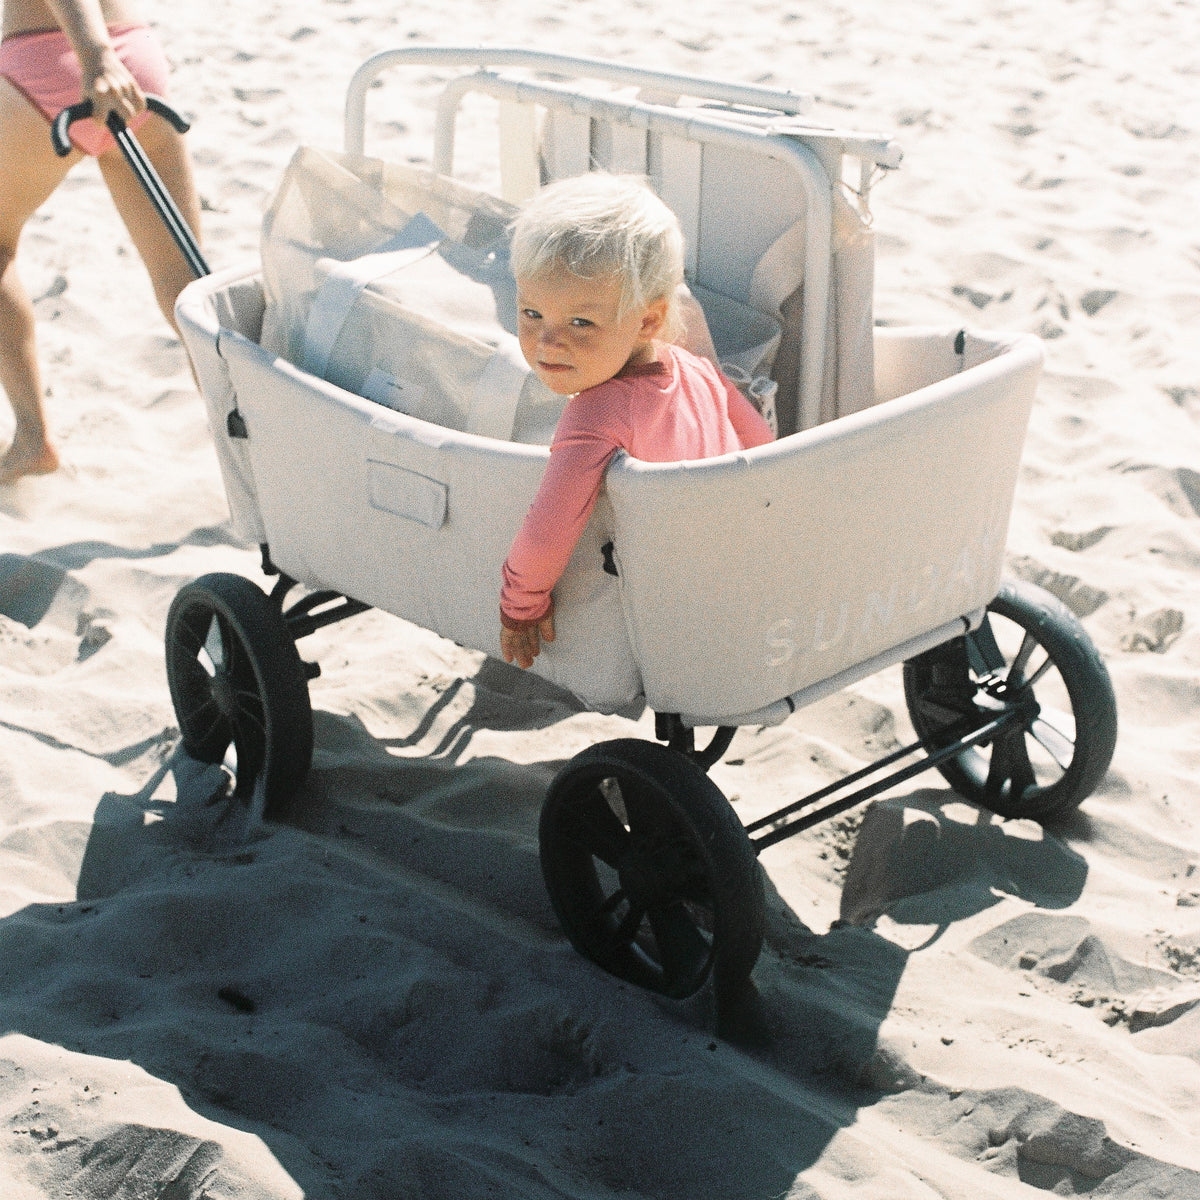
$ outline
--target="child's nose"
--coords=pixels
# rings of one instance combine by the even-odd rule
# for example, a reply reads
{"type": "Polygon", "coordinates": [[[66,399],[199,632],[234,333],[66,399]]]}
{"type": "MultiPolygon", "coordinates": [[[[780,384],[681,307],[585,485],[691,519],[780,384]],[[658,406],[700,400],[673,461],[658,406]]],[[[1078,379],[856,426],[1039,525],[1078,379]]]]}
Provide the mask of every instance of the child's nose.
{"type": "Polygon", "coordinates": [[[548,347],[559,347],[563,345],[565,340],[565,332],[564,327],[548,321],[544,321],[540,330],[539,343],[548,347]]]}

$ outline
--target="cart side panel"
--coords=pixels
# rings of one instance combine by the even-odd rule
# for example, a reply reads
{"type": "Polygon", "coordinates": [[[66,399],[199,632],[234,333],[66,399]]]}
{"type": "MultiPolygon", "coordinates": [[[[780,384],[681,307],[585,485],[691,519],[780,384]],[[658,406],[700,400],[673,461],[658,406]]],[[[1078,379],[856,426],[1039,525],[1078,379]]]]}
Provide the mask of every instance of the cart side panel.
{"type": "Polygon", "coordinates": [[[176,318],[205,402],[210,430],[234,526],[239,535],[256,544],[265,541],[265,530],[258,504],[257,492],[246,441],[229,437],[227,422],[237,403],[227,364],[218,350],[221,328],[232,329],[255,341],[259,336],[265,303],[258,264],[228,270],[196,280],[182,291],[176,305],[176,318]]]}
{"type": "Polygon", "coordinates": [[[995,353],[994,358],[923,390],[752,451],[692,464],[645,464],[623,457],[609,470],[608,487],[615,516],[615,555],[630,632],[651,708],[719,719],[746,713],[821,681],[988,603],[999,586],[1006,534],[1025,430],[1040,367],[1040,343],[1026,339],[972,340],[973,361],[995,353]]]}
{"type": "MultiPolygon", "coordinates": [[[[222,348],[247,430],[250,459],[272,560],[283,571],[311,588],[329,588],[404,618],[466,646],[498,656],[500,568],[540,482],[549,451],[463,434],[407,417],[306,374],[235,334],[224,334],[222,348]]],[[[641,684],[626,634],[617,581],[603,570],[602,544],[608,539],[601,512],[585,533],[558,588],[557,640],[537,660],[537,673],[578,695],[591,709],[612,711],[640,703],[641,684]]]]}

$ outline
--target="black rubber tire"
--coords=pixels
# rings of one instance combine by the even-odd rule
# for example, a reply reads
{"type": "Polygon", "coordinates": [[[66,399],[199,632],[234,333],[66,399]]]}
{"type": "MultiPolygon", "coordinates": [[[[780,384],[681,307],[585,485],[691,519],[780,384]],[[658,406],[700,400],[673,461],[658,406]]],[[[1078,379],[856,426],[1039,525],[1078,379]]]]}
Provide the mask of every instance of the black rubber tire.
{"type": "Polygon", "coordinates": [[[1076,808],[1101,783],[1112,759],[1117,737],[1117,709],[1111,679],[1097,650],[1075,616],[1051,594],[1023,580],[1004,583],[979,630],[941,645],[904,664],[904,687],[908,711],[919,739],[931,750],[952,742],[966,724],[1014,704],[1027,709],[1024,724],[983,747],[972,748],[940,765],[940,772],[960,795],[1005,817],[1054,821],[1076,808]]]}
{"type": "Polygon", "coordinates": [[[555,912],[574,948],[610,973],[665,996],[680,1000],[696,993],[712,974],[719,989],[737,989],[748,977],[758,957],[763,939],[765,903],[762,873],[749,838],[725,796],[697,764],[669,747],[635,739],[619,739],[590,747],[568,762],[551,782],[541,815],[539,835],[543,877],[555,912]]]}
{"type": "Polygon", "coordinates": [[[264,814],[270,816],[299,789],[310,769],[313,745],[312,714],[304,666],[281,613],[259,587],[235,574],[213,573],[184,586],[174,598],[167,617],[165,643],[168,684],[186,753],[201,762],[224,763],[234,777],[234,794],[249,799],[257,784],[263,786],[264,814]]]}

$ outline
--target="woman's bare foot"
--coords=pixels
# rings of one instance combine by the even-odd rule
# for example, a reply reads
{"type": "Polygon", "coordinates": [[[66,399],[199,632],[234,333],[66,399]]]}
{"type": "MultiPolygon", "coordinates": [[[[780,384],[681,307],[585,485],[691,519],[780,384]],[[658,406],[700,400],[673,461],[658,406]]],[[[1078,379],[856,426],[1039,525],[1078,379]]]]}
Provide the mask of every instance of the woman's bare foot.
{"type": "Polygon", "coordinates": [[[58,453],[50,443],[44,442],[38,446],[30,448],[19,445],[14,442],[0,460],[0,486],[7,485],[26,475],[44,475],[56,471],[60,465],[58,453]]]}

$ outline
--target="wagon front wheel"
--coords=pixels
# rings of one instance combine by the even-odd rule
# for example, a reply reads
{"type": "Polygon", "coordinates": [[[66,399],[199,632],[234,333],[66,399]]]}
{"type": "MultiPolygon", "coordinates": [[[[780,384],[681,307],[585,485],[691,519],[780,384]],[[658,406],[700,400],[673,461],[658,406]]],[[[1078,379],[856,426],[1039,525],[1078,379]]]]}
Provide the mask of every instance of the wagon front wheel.
{"type": "Polygon", "coordinates": [[[539,834],[543,875],[555,913],[575,948],[610,973],[668,997],[682,999],[696,993],[712,975],[719,989],[734,989],[748,978],[761,948],[764,918],[763,878],[752,845],[726,798],[698,766],[669,747],[635,739],[620,739],[593,746],[573,758],[553,779],[542,811],[539,834]]]}
{"type": "Polygon", "coordinates": [[[1019,720],[985,746],[967,749],[938,768],[959,794],[1005,817],[1053,821],[1075,808],[1101,783],[1114,753],[1117,731],[1116,702],[1109,674],[1093,643],[1074,615],[1049,593],[1027,582],[1009,581],[1002,586],[979,629],[937,647],[904,664],[904,688],[909,715],[919,738],[931,750],[950,744],[969,727],[1010,707],[1020,710],[1019,720]]]}
{"type": "Polygon", "coordinates": [[[168,614],[165,636],[167,678],[185,752],[199,761],[224,765],[234,779],[234,795],[247,800],[261,787],[265,815],[270,815],[299,788],[311,766],[313,739],[312,716],[304,667],[281,613],[254,583],[235,574],[213,573],[188,584],[177,593],[168,614]]]}

